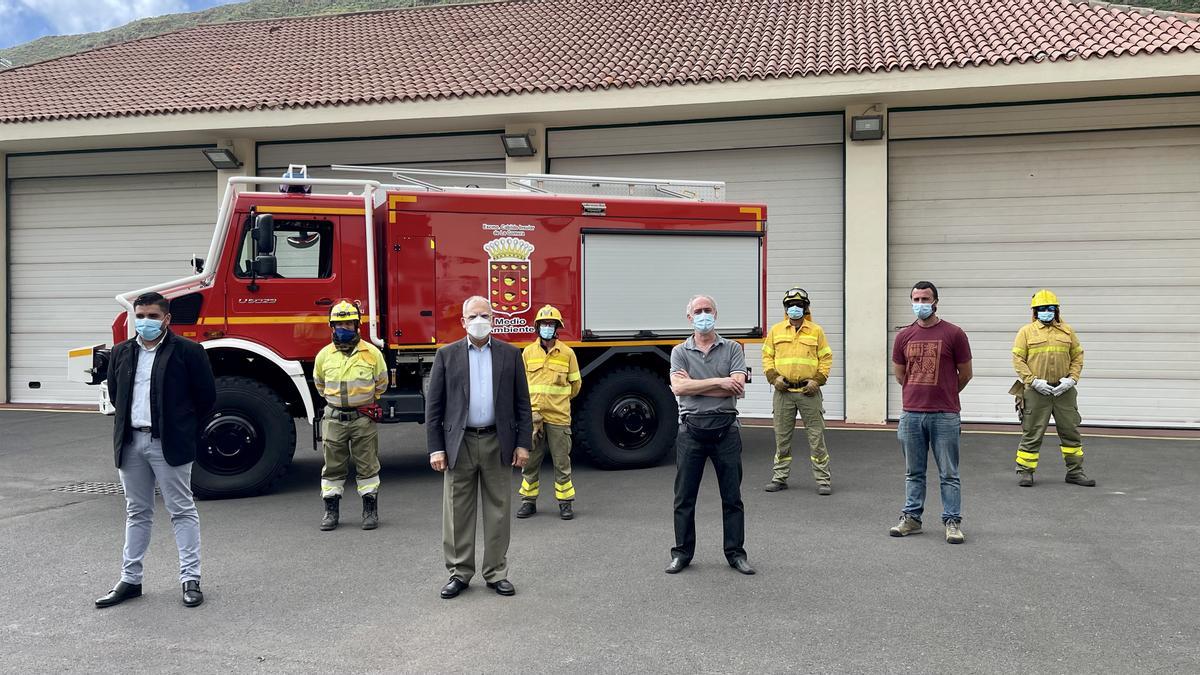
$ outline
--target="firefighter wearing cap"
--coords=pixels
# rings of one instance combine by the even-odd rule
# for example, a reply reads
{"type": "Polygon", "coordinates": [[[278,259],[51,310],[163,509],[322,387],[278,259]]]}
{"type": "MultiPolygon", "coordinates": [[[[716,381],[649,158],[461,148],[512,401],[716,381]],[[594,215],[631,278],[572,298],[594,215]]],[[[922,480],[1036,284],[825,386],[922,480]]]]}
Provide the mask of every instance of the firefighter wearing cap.
{"type": "Polygon", "coordinates": [[[1066,482],[1089,487],[1097,483],[1084,474],[1082,442],[1078,429],[1081,419],[1077,406],[1076,386],[1080,378],[1084,359],[1084,351],[1074,330],[1061,319],[1059,300],[1053,292],[1043,289],[1033,295],[1031,302],[1032,321],[1017,332],[1013,347],[1013,366],[1023,385],[1023,436],[1016,454],[1016,467],[1020,486],[1031,487],[1038,463],[1040,446],[1052,415],[1066,467],[1066,482]]]}
{"type": "Polygon", "coordinates": [[[557,339],[557,331],[563,327],[562,314],[554,306],[546,305],[537,312],[535,319],[539,339],[522,350],[529,389],[534,425],[533,448],[528,462],[524,468],[519,493],[523,502],[515,515],[519,518],[528,518],[536,513],[536,501],[540,491],[539,473],[543,459],[548,449],[554,466],[554,492],[559,504],[560,519],[569,520],[574,517],[572,505],[575,496],[570,459],[571,441],[571,400],[579,393],[582,384],[579,366],[573,350],[557,339]]]}
{"type": "Polygon", "coordinates": [[[378,527],[377,494],[380,485],[377,430],[373,416],[377,415],[377,399],[385,392],[388,382],[386,365],[382,352],[359,336],[361,317],[358,307],[346,300],[340,300],[331,309],[329,320],[333,340],[316,355],[313,376],[316,389],[325,399],[327,405],[323,421],[323,444],[324,464],[321,475],[321,492],[325,509],[320,529],[326,531],[336,529],[339,519],[339,505],[347,478],[350,459],[354,461],[358,492],[363,502],[362,529],[369,530],[378,527]]]}
{"type": "Polygon", "coordinates": [[[792,461],[792,441],[797,413],[802,419],[810,450],[811,469],[820,495],[832,494],[828,452],[824,436],[823,397],[820,389],[828,379],[834,358],[822,328],[812,320],[808,293],[803,289],[794,286],[786,292],[783,299],[786,318],[772,327],[763,342],[763,372],[773,388],[773,411],[776,446],[772,480],[764,489],[770,493],[786,489],[792,461]]]}

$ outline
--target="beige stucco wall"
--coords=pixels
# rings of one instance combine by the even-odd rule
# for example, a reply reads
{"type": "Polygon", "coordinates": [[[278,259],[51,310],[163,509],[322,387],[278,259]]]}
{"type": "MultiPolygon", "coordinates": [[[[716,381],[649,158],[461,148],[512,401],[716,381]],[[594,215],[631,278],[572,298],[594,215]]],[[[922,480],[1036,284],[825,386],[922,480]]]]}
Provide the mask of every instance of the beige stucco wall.
{"type": "Polygon", "coordinates": [[[256,160],[256,140],[249,138],[236,138],[234,139],[223,139],[217,142],[218,147],[229,148],[242,163],[240,168],[232,170],[217,170],[217,205],[221,204],[228,186],[228,178],[236,176],[255,176],[257,171],[256,160]]]}
{"type": "Polygon", "coordinates": [[[546,124],[540,122],[528,123],[519,121],[505,124],[505,133],[512,134],[530,133],[533,146],[536,151],[536,155],[532,157],[507,157],[505,172],[511,174],[530,174],[545,173],[547,166],[546,143],[546,124]]]}
{"type": "MultiPolygon", "coordinates": [[[[890,371],[887,322],[888,260],[887,220],[888,214],[888,138],[876,141],[854,141],[849,138],[852,116],[863,115],[871,103],[848,106],[845,111],[845,273],[844,291],[845,323],[845,385],[846,421],[856,423],[883,423],[887,414],[887,378],[890,371]]],[[[880,114],[887,120],[887,108],[876,105],[869,114],[880,114]]]]}

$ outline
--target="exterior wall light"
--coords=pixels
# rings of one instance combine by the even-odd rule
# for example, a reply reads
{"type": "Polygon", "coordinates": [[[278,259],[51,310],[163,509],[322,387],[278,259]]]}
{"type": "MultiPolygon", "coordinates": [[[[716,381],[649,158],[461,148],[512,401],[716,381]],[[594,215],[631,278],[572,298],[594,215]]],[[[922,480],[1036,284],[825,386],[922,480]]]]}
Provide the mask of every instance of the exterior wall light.
{"type": "Polygon", "coordinates": [[[536,155],[536,150],[533,146],[530,132],[522,134],[503,134],[501,138],[506,156],[511,157],[531,157],[536,155]]]}
{"type": "Polygon", "coordinates": [[[852,119],[850,138],[855,141],[866,140],[881,140],[884,134],[883,129],[883,121],[881,115],[871,115],[869,116],[854,116],[852,119]]]}
{"type": "Polygon", "coordinates": [[[202,149],[205,158],[212,164],[215,169],[222,170],[230,170],[242,167],[242,162],[227,148],[202,149]]]}

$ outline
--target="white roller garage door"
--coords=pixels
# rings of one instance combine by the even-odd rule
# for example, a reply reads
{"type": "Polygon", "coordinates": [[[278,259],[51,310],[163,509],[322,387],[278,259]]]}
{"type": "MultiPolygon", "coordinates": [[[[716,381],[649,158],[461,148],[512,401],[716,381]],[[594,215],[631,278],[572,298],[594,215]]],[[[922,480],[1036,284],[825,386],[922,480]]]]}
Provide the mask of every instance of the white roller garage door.
{"type": "MultiPolygon", "coordinates": [[[[506,170],[499,130],[467,134],[452,134],[347,140],[326,140],[309,142],[261,143],[258,149],[258,176],[281,176],[289,164],[303,164],[308,166],[310,176],[316,178],[369,179],[387,183],[403,182],[386,174],[333,171],[329,168],[336,164],[397,167],[492,173],[502,173],[506,170]]],[[[464,180],[451,178],[421,176],[419,180],[438,185],[459,185],[469,184],[490,188],[504,188],[503,180],[477,179],[464,180]]],[[[345,192],[345,188],[317,187],[316,192],[345,192]]]]}
{"type": "MultiPolygon", "coordinates": [[[[843,119],[841,114],[748,120],[548,131],[549,171],[562,174],[718,180],[728,183],[727,200],[765,203],[768,208],[768,308],[771,322],[782,320],[781,294],[790,286],[800,285],[810,292],[815,320],[824,327],[836,355],[832,375],[824,390],[827,418],[844,418],[843,321],[843,119]]],[[[757,374],[740,408],[744,416],[770,417],[771,391],[761,373],[761,346],[756,344],[747,349],[748,363],[757,374]]],[[[681,307],[678,320],[685,321],[681,307]]]]}
{"type": "Polygon", "coordinates": [[[197,148],[10,157],[9,170],[10,284],[11,322],[9,372],[11,401],[29,403],[95,403],[98,389],[65,380],[66,352],[73,347],[112,342],[111,325],[120,308],[112,298],[119,293],[190,274],[189,257],[206,252],[216,213],[216,176],[197,148]]]}
{"type": "MultiPolygon", "coordinates": [[[[1077,328],[1086,352],[1079,404],[1086,424],[1198,426],[1200,422],[1200,303],[1200,128],[1181,128],[891,142],[890,147],[889,269],[891,327],[906,325],[913,320],[906,294],[914,281],[928,278],[940,287],[942,316],[966,329],[973,346],[975,379],[962,395],[964,420],[1015,421],[1011,398],[1006,392],[1014,380],[1009,349],[1017,329],[1029,320],[1029,299],[1037,288],[1048,287],[1059,295],[1065,320],[1077,328]]],[[[891,383],[888,412],[893,419],[900,412],[899,389],[891,383]]]]}

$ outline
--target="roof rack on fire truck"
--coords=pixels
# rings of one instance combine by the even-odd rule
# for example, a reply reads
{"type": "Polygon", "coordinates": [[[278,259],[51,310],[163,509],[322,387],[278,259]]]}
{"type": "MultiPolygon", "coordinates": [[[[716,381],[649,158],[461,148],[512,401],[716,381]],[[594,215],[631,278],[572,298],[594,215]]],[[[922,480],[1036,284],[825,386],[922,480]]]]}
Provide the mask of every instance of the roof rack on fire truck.
{"type": "Polygon", "coordinates": [[[675,179],[654,179],[554,174],[515,174],[392,167],[345,165],[332,165],[331,170],[361,173],[384,173],[409,183],[408,187],[437,192],[466,189],[485,189],[468,181],[485,181],[505,185],[504,189],[549,194],[565,194],[643,197],[662,197],[702,201],[723,201],[725,197],[725,183],[720,181],[706,181],[675,179]],[[447,178],[467,184],[453,186],[439,185],[422,178],[447,178]]]}

